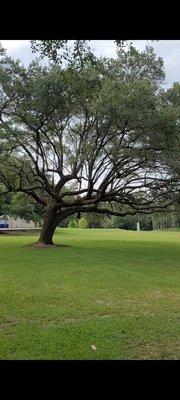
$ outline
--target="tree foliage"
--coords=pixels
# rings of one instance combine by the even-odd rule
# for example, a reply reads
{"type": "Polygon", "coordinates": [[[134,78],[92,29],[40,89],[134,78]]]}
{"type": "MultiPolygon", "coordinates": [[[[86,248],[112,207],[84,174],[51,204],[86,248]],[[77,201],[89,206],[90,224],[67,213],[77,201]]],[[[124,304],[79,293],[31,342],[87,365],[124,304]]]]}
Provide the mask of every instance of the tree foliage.
{"type": "Polygon", "coordinates": [[[71,219],[68,224],[68,228],[77,228],[77,223],[75,219],[71,219]]]}
{"type": "Polygon", "coordinates": [[[86,63],[95,63],[95,57],[92,51],[88,40],[77,40],[73,41],[63,40],[31,40],[31,45],[33,53],[39,52],[41,58],[47,57],[53,62],[57,64],[65,64],[66,66],[70,66],[77,69],[82,69],[86,63]]]}
{"type": "Polygon", "coordinates": [[[78,220],[78,228],[88,228],[88,222],[86,218],[82,217],[79,219],[78,220]]]}
{"type": "Polygon", "coordinates": [[[12,195],[11,200],[10,202],[4,201],[4,203],[2,206],[2,210],[3,214],[8,215],[15,217],[19,217],[27,221],[41,222],[44,216],[44,210],[41,205],[36,202],[33,198],[24,193],[19,192],[12,195]]]}

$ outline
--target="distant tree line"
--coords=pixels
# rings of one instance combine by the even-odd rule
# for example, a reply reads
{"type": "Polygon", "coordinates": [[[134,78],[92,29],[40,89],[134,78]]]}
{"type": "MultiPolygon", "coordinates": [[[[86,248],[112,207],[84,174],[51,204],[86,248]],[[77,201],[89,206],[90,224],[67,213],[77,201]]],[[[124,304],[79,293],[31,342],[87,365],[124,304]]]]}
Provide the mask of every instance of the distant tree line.
{"type": "Polygon", "coordinates": [[[111,216],[96,216],[93,214],[88,214],[80,218],[81,219],[68,217],[67,219],[61,222],[60,227],[87,228],[114,228],[130,230],[137,230],[137,221],[140,225],[140,230],[144,231],[157,230],[167,230],[180,229],[180,215],[176,210],[172,210],[165,213],[157,213],[152,215],[128,216],[123,217],[111,216]]]}

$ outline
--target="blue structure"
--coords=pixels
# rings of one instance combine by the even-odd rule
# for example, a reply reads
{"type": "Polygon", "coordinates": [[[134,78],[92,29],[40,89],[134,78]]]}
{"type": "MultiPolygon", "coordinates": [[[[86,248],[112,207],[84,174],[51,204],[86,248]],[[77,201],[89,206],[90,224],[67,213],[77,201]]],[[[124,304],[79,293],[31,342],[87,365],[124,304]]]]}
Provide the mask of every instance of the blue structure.
{"type": "Polygon", "coordinates": [[[0,220],[0,228],[8,228],[9,227],[9,223],[8,225],[4,220],[0,220]]]}

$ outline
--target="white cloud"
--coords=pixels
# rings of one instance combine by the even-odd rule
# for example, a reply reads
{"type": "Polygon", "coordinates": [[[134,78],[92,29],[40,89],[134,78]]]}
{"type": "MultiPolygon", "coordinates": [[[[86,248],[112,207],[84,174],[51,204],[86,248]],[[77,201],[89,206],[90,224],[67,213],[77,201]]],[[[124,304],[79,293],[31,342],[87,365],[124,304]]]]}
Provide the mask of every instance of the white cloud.
{"type": "Polygon", "coordinates": [[[91,42],[91,46],[94,50],[96,55],[99,56],[104,55],[102,56],[112,57],[116,57],[116,47],[114,41],[110,40],[92,40],[91,42]]]}
{"type": "Polygon", "coordinates": [[[21,47],[27,46],[29,43],[29,41],[27,40],[2,40],[0,41],[1,43],[3,48],[7,49],[7,51],[8,53],[14,50],[19,50],[20,52],[21,47]]]}

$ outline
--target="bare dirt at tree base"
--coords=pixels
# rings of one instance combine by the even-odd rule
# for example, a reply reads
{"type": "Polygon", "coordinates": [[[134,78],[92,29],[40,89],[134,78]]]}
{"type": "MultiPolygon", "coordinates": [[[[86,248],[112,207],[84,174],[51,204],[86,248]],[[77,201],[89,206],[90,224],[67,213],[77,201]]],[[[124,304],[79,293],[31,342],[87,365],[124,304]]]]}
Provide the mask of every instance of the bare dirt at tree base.
{"type": "Polygon", "coordinates": [[[58,249],[62,247],[70,247],[69,245],[59,244],[47,244],[39,242],[36,242],[38,243],[34,243],[21,246],[27,248],[45,249],[58,249]]]}

